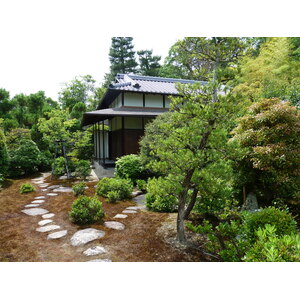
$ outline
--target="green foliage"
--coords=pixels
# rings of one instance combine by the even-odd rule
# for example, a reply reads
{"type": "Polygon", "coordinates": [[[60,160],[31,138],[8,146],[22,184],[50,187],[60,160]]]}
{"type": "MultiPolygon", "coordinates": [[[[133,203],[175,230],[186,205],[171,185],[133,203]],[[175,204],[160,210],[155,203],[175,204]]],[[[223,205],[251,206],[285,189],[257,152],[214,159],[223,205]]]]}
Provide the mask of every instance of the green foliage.
{"type": "Polygon", "coordinates": [[[120,199],[127,199],[131,197],[131,195],[133,188],[131,181],[127,179],[113,178],[103,178],[98,182],[96,190],[96,194],[104,197],[108,197],[108,193],[112,191],[117,191],[119,194],[120,199]]]}
{"type": "Polygon", "coordinates": [[[64,157],[60,156],[61,157],[57,157],[55,160],[54,175],[57,176],[61,176],[65,174],[66,172],[66,168],[65,161],[64,157]]]}
{"type": "Polygon", "coordinates": [[[278,236],[277,233],[276,227],[268,224],[264,227],[256,230],[256,236],[257,234],[256,242],[250,250],[246,252],[245,256],[244,261],[249,262],[259,262],[263,261],[268,262],[300,262],[300,234],[282,235],[278,236]]]}
{"type": "Polygon", "coordinates": [[[26,184],[22,184],[20,187],[20,193],[22,194],[36,191],[35,187],[33,185],[29,183],[25,183],[26,184]]]}
{"type": "Polygon", "coordinates": [[[31,140],[24,139],[20,141],[20,145],[17,149],[9,151],[10,159],[9,175],[12,177],[17,177],[32,174],[37,171],[41,163],[40,158],[40,152],[38,148],[35,143],[31,140]]]}
{"type": "Polygon", "coordinates": [[[112,190],[107,193],[107,198],[108,202],[112,203],[116,203],[117,201],[122,200],[121,194],[120,190],[112,190]]]}
{"type": "Polygon", "coordinates": [[[91,159],[94,150],[93,145],[92,138],[92,134],[93,133],[88,130],[82,131],[84,132],[78,131],[74,132],[72,136],[72,151],[70,152],[70,156],[73,156],[81,160],[87,160],[91,159]]]}
{"type": "Polygon", "coordinates": [[[4,175],[0,173],[0,190],[2,186],[5,180],[5,179],[4,175]]]}
{"type": "Polygon", "coordinates": [[[161,65],[160,67],[159,61],[161,60],[161,56],[153,56],[153,51],[151,50],[139,50],[141,51],[137,51],[137,53],[139,61],[139,71],[141,75],[150,76],[158,76],[159,72],[161,65]]]}
{"type": "Polygon", "coordinates": [[[176,210],[178,201],[176,195],[176,189],[171,181],[165,178],[160,177],[158,178],[153,178],[148,180],[147,188],[146,201],[146,205],[148,209],[159,212],[173,212],[176,210]]]}
{"type": "Polygon", "coordinates": [[[73,192],[75,196],[84,195],[86,186],[87,185],[83,182],[79,182],[81,183],[75,184],[72,186],[73,192]]]}
{"type": "Polygon", "coordinates": [[[9,162],[9,158],[6,144],[6,140],[4,135],[1,129],[0,130],[0,169],[3,176],[6,174],[7,174],[8,170],[9,162]]]}
{"type": "Polygon", "coordinates": [[[267,224],[274,226],[277,236],[289,235],[294,234],[297,232],[296,222],[290,214],[286,212],[273,207],[269,207],[257,212],[252,213],[248,213],[245,218],[245,233],[249,241],[253,242],[256,238],[256,231],[260,228],[262,229],[267,224]]]}
{"type": "Polygon", "coordinates": [[[147,188],[147,182],[144,180],[139,179],[136,181],[136,185],[138,189],[139,190],[143,192],[146,192],[147,188]]]}
{"type": "Polygon", "coordinates": [[[239,174],[240,182],[240,186],[245,185],[247,191],[256,191],[266,205],[271,205],[273,201],[277,201],[281,199],[287,203],[290,200],[300,203],[300,174],[299,170],[300,154],[300,112],[288,103],[275,98],[273,99],[263,99],[252,105],[249,110],[248,114],[238,120],[238,126],[234,129],[232,141],[237,142],[242,151],[235,159],[235,169],[239,174]]]}
{"type": "Polygon", "coordinates": [[[141,160],[139,156],[134,154],[129,154],[131,155],[126,155],[119,158],[118,158],[116,162],[115,175],[121,178],[125,179],[129,179],[135,184],[136,180],[139,179],[143,178],[145,175],[145,170],[141,162],[141,160]]]}
{"type": "Polygon", "coordinates": [[[80,197],[75,200],[72,205],[71,210],[69,213],[72,222],[82,225],[102,222],[104,216],[104,212],[102,207],[102,203],[95,197],[80,196],[80,197]]]}
{"type": "Polygon", "coordinates": [[[80,160],[76,163],[75,172],[75,176],[81,178],[85,180],[87,176],[89,176],[91,172],[90,163],[90,161],[86,160],[80,160]]]}

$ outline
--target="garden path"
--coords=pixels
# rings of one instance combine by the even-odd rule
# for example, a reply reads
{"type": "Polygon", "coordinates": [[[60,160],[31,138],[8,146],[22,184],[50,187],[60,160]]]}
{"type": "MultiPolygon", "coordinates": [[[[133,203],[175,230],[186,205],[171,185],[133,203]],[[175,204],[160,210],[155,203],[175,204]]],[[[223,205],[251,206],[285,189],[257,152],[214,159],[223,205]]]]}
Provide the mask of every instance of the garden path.
{"type": "MultiPolygon", "coordinates": [[[[59,225],[55,224],[53,219],[56,215],[41,207],[52,197],[58,196],[58,193],[69,193],[73,190],[69,187],[65,187],[62,185],[51,185],[45,182],[46,177],[50,175],[44,172],[43,176],[32,179],[32,183],[38,186],[38,190],[41,195],[34,198],[30,204],[25,205],[25,209],[21,211],[30,216],[35,216],[39,215],[43,218],[38,223],[37,232],[43,233],[47,233],[47,240],[53,240],[65,238],[68,236],[68,230],[64,229],[59,225]]],[[[90,242],[98,240],[105,236],[106,233],[102,230],[91,228],[86,228],[77,231],[72,235],[69,241],[69,244],[74,247],[80,246],[84,246],[90,242]]],[[[93,262],[109,262],[113,261],[109,258],[109,251],[101,245],[97,245],[86,249],[81,253],[87,257],[96,256],[97,258],[88,261],[93,262]]],[[[135,191],[133,201],[136,197],[136,203],[141,206],[131,206],[122,211],[122,214],[117,214],[112,218],[120,219],[129,217],[125,214],[135,214],[139,209],[146,208],[140,204],[143,196],[136,192],[135,191]]],[[[125,229],[125,225],[123,223],[116,221],[105,221],[104,227],[119,231],[125,229]]]]}

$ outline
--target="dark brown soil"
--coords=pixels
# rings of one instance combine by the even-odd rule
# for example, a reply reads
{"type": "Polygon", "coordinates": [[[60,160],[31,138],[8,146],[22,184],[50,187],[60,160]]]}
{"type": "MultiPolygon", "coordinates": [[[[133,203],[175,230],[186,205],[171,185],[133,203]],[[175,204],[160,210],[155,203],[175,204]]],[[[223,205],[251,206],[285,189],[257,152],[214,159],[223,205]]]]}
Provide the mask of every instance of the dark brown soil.
{"type": "MultiPolygon", "coordinates": [[[[9,181],[0,193],[0,261],[15,261],[19,262],[48,261],[54,262],[59,261],[86,261],[90,259],[81,253],[89,247],[101,244],[108,250],[108,254],[100,258],[109,258],[115,262],[147,262],[208,261],[199,251],[178,247],[175,241],[175,222],[174,215],[142,211],[135,214],[128,214],[128,218],[118,220],[126,226],[125,230],[119,231],[107,228],[100,224],[85,226],[78,226],[70,222],[68,213],[75,198],[72,193],[60,193],[55,197],[50,197],[40,206],[56,214],[53,218],[54,223],[69,231],[66,237],[56,240],[47,240],[47,233],[37,232],[38,222],[42,220],[41,216],[28,216],[21,212],[25,205],[30,203],[34,197],[47,194],[37,186],[37,191],[23,195],[19,193],[19,188],[22,183],[30,182],[32,178],[9,181]],[[103,238],[79,247],[70,246],[70,238],[76,231],[88,227],[104,230],[106,234],[103,238]]],[[[100,197],[105,213],[105,221],[114,220],[113,216],[129,206],[135,206],[134,201],[123,201],[112,205],[100,197]]],[[[87,195],[94,195],[96,182],[89,182],[88,186],[87,195]]],[[[58,181],[66,186],[71,185],[71,181],[58,181]]],[[[51,184],[57,184],[54,180],[51,184]]]]}

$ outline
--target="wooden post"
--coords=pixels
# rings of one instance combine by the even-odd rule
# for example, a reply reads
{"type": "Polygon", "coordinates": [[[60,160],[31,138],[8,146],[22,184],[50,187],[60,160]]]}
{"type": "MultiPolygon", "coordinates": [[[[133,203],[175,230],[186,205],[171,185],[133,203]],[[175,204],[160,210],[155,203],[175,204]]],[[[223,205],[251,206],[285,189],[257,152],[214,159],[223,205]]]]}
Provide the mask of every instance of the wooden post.
{"type": "Polygon", "coordinates": [[[103,146],[103,166],[105,166],[105,136],[104,123],[104,119],[102,122],[102,132],[103,146]]]}

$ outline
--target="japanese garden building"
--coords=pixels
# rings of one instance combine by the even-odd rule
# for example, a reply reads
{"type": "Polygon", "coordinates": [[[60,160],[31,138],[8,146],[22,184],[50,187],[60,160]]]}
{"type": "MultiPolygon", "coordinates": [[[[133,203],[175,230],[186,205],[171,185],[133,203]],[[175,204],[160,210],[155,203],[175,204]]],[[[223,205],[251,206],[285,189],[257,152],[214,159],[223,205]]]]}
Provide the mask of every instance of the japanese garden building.
{"type": "Polygon", "coordinates": [[[110,84],[99,104],[96,111],[86,112],[83,117],[82,125],[85,126],[93,125],[94,141],[94,160],[104,167],[112,167],[116,158],[129,154],[135,154],[139,152],[139,140],[143,136],[145,125],[155,117],[169,110],[170,104],[170,96],[175,96],[179,94],[176,88],[176,83],[192,84],[196,81],[177,79],[156,77],[144,76],[129,74],[117,74],[115,82],[110,84]]]}

